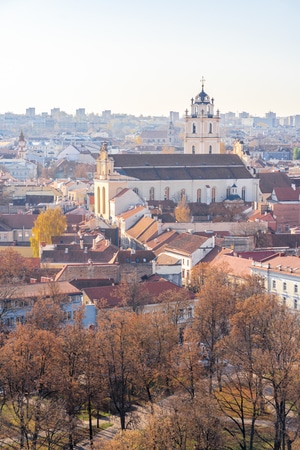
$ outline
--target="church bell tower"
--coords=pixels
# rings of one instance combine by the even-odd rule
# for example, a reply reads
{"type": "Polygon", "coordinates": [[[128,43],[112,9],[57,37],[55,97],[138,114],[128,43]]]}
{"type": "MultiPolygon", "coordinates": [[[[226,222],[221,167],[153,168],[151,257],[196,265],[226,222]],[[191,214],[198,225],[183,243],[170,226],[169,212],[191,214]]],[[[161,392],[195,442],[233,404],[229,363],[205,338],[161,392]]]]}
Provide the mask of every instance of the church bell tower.
{"type": "Polygon", "coordinates": [[[184,153],[193,154],[220,154],[220,136],[219,123],[220,119],[218,110],[214,113],[214,99],[209,97],[204,90],[204,79],[202,76],[202,90],[196,97],[191,99],[190,113],[186,109],[185,121],[184,153]]]}

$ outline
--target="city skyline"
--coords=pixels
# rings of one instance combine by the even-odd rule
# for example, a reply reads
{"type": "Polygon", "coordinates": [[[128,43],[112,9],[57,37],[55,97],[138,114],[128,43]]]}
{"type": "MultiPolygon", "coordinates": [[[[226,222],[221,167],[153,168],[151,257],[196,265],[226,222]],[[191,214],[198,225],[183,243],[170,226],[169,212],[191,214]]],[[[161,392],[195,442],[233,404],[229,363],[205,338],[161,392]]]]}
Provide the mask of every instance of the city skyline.
{"type": "Polygon", "coordinates": [[[280,116],[300,114],[300,91],[298,87],[299,64],[297,57],[299,38],[297,29],[300,7],[296,0],[265,0],[261,2],[255,0],[249,5],[236,0],[217,0],[209,5],[203,1],[192,0],[186,5],[179,1],[166,0],[160,4],[158,0],[140,2],[115,0],[109,3],[99,0],[87,0],[84,4],[76,0],[65,0],[62,4],[56,0],[29,0],[25,3],[20,0],[5,0],[0,3],[1,24],[0,35],[2,43],[2,65],[0,89],[0,113],[9,112],[23,115],[28,107],[35,107],[37,114],[58,107],[69,114],[75,114],[76,109],[85,107],[86,113],[100,113],[108,108],[113,113],[140,115],[167,116],[172,109],[183,115],[185,110],[190,108],[190,99],[200,92],[202,75],[205,79],[205,91],[214,98],[216,107],[221,113],[246,111],[255,116],[263,116],[271,110],[280,116]]]}

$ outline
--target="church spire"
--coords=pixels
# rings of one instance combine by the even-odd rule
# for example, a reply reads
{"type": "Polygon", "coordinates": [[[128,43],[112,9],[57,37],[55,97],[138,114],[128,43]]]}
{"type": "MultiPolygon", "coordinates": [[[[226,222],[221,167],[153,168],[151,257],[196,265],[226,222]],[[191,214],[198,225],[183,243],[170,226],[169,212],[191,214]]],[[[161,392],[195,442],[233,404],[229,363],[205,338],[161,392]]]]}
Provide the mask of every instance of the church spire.
{"type": "Polygon", "coordinates": [[[202,75],[201,81],[202,85],[202,91],[204,91],[204,82],[206,81],[202,75]]]}

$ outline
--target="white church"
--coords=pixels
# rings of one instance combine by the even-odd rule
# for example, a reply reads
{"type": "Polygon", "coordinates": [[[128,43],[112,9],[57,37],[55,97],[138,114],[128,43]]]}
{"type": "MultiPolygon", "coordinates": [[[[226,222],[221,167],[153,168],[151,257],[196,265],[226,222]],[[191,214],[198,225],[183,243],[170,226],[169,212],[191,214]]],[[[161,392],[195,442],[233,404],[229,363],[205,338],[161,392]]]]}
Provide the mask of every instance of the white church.
{"type": "Polygon", "coordinates": [[[204,90],[204,82],[202,78],[202,90],[191,101],[191,110],[185,112],[185,123],[184,154],[120,154],[112,155],[108,154],[107,145],[103,143],[96,164],[96,170],[94,182],[95,214],[109,220],[113,214],[111,205],[113,201],[124,189],[131,190],[134,196],[139,195],[142,204],[152,200],[172,200],[177,201],[184,196],[188,202],[195,202],[209,204],[216,202],[221,202],[233,195],[247,202],[256,202],[258,197],[258,180],[252,176],[237,154],[220,154],[221,142],[219,128],[219,111],[214,112],[214,99],[209,97],[204,90]]]}

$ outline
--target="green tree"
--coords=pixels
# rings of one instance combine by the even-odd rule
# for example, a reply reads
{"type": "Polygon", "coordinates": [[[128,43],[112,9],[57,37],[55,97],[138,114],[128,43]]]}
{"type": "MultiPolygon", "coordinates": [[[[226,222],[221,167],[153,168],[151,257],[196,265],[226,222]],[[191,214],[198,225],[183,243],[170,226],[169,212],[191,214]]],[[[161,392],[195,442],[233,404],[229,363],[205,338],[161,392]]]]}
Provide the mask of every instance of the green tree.
{"type": "Polygon", "coordinates": [[[39,255],[40,244],[43,242],[46,244],[52,244],[52,236],[59,236],[63,233],[66,228],[66,218],[59,207],[54,209],[49,209],[41,213],[35,221],[32,230],[32,237],[30,238],[30,242],[33,252],[34,257],[38,257],[39,255]]]}
{"type": "Polygon", "coordinates": [[[293,160],[296,160],[300,159],[300,147],[294,147],[293,152],[293,160]]]}

